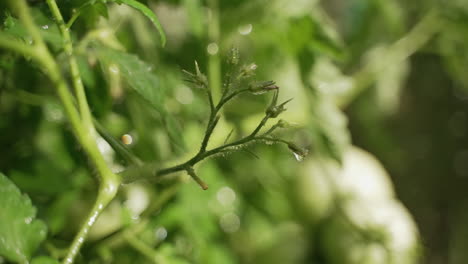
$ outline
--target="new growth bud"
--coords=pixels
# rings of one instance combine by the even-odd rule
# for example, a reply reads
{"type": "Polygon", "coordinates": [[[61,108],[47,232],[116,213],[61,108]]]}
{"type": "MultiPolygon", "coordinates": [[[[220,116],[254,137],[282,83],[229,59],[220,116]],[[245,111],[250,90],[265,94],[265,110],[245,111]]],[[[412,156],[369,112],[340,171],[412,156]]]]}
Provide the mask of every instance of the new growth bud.
{"type": "Polygon", "coordinates": [[[249,89],[252,93],[257,94],[259,94],[271,91],[272,90],[276,90],[280,88],[277,85],[276,86],[274,81],[265,81],[263,82],[256,82],[252,83],[249,85],[249,89]]]}
{"type": "Polygon", "coordinates": [[[291,127],[291,124],[290,124],[286,121],[282,119],[281,119],[277,122],[276,126],[280,128],[287,128],[291,127]]]}
{"type": "Polygon", "coordinates": [[[257,69],[257,65],[254,63],[253,63],[243,66],[240,72],[239,77],[244,78],[250,77],[254,75],[255,75],[255,70],[257,69]]]}
{"type": "Polygon", "coordinates": [[[227,59],[228,64],[233,65],[231,66],[236,66],[239,62],[240,55],[239,54],[239,50],[236,48],[232,48],[228,56],[228,61],[227,59]]]}
{"type": "Polygon", "coordinates": [[[186,79],[183,79],[186,81],[192,84],[195,88],[206,89],[208,86],[208,80],[206,76],[202,73],[201,72],[199,68],[198,63],[195,61],[196,74],[194,74],[185,70],[181,70],[186,74],[186,79]]]}
{"type": "Polygon", "coordinates": [[[285,105],[292,100],[292,98],[278,105],[276,105],[278,97],[278,92],[275,92],[271,103],[269,107],[267,108],[266,113],[270,118],[275,118],[279,116],[282,112],[286,111],[285,105]]]}

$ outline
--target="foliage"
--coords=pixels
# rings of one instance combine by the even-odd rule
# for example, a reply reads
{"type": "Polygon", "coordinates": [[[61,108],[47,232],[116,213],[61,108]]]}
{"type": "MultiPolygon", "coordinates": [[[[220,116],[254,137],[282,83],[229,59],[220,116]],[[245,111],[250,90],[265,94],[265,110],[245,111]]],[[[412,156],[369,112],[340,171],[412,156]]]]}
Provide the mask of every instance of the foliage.
{"type": "Polygon", "coordinates": [[[351,146],[357,143],[373,147],[391,174],[400,175],[401,153],[381,124],[398,116],[405,107],[406,83],[414,77],[413,56],[437,55],[446,72],[463,93],[467,87],[466,68],[466,5],[463,1],[454,1],[442,9],[436,1],[367,1],[206,0],[162,1],[108,0],[37,1],[11,0],[0,3],[1,28],[0,33],[0,144],[4,150],[0,160],[0,183],[0,260],[39,263],[261,263],[417,263],[422,251],[417,227],[393,190],[389,175],[379,162],[369,154],[351,146]],[[207,191],[201,191],[190,179],[207,191]]]}
{"type": "Polygon", "coordinates": [[[44,239],[46,235],[46,226],[42,221],[35,219],[36,215],[36,209],[32,205],[29,197],[23,196],[15,185],[4,175],[0,173],[0,197],[2,209],[0,216],[2,224],[0,231],[0,254],[14,261],[25,263],[30,257],[44,239]]]}

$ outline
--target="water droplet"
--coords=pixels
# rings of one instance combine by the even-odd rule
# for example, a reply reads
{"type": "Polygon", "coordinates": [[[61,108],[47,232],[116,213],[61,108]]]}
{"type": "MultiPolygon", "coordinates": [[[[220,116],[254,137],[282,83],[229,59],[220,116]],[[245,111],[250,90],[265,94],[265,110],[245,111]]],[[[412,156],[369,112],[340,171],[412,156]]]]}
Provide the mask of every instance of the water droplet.
{"type": "Polygon", "coordinates": [[[300,162],[301,161],[303,161],[304,157],[304,156],[299,153],[295,152],[293,152],[293,154],[296,160],[300,162]]]}
{"type": "Polygon", "coordinates": [[[112,63],[109,67],[109,69],[112,73],[117,74],[119,74],[120,70],[118,66],[119,65],[113,64],[112,63]]]}
{"type": "Polygon", "coordinates": [[[127,134],[123,134],[125,135],[122,135],[121,140],[123,144],[127,145],[131,145],[133,143],[133,139],[131,135],[127,134]]]}
{"type": "Polygon", "coordinates": [[[164,227],[160,227],[155,230],[155,236],[158,241],[160,241],[164,240],[167,236],[168,232],[167,231],[164,227]]]}
{"type": "Polygon", "coordinates": [[[46,30],[50,27],[48,25],[44,25],[43,24],[42,29],[46,30]]]}
{"type": "Polygon", "coordinates": [[[235,232],[239,229],[240,225],[240,220],[238,216],[234,213],[230,212],[231,213],[227,213],[222,216],[219,221],[221,228],[227,233],[231,233],[235,232]]]}
{"type": "Polygon", "coordinates": [[[207,47],[207,51],[210,55],[214,55],[218,53],[219,49],[219,48],[217,44],[213,42],[214,43],[210,43],[207,47]]]}
{"type": "Polygon", "coordinates": [[[135,221],[139,220],[139,216],[137,215],[133,215],[132,214],[131,219],[135,221]]]}
{"type": "Polygon", "coordinates": [[[178,102],[185,105],[193,102],[194,97],[193,93],[191,89],[183,85],[180,86],[175,89],[175,97],[178,102]]]}
{"type": "Polygon", "coordinates": [[[217,199],[221,205],[225,206],[229,206],[230,205],[234,202],[236,198],[236,194],[235,193],[231,188],[226,186],[227,187],[224,187],[220,188],[216,195],[217,199]]]}
{"type": "Polygon", "coordinates": [[[292,143],[288,143],[288,148],[292,151],[294,156],[296,160],[300,162],[301,161],[308,155],[308,149],[301,148],[297,146],[292,143]]]}
{"type": "Polygon", "coordinates": [[[268,92],[268,90],[256,90],[258,91],[250,92],[255,95],[260,95],[268,92]]]}
{"type": "Polygon", "coordinates": [[[246,25],[239,26],[238,29],[239,34],[243,35],[247,35],[251,33],[253,28],[252,24],[244,24],[246,25]]]}
{"type": "Polygon", "coordinates": [[[26,217],[24,221],[26,224],[30,224],[32,221],[32,217],[28,217],[27,218],[26,217]]]}

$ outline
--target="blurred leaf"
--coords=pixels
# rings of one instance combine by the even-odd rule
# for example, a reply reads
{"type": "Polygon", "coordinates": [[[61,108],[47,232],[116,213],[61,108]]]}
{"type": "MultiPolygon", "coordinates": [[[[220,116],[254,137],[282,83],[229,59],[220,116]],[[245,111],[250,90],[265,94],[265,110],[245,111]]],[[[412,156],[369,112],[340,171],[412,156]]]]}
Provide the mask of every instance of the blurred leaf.
{"type": "Polygon", "coordinates": [[[100,2],[96,3],[93,6],[96,12],[100,15],[106,18],[108,18],[108,13],[107,6],[103,3],[98,3],[100,2]]]}
{"type": "MultiPolygon", "coordinates": [[[[40,26],[40,31],[41,35],[47,43],[51,45],[53,49],[58,50],[62,46],[63,40],[56,24],[41,12],[38,10],[34,9],[34,14],[33,12],[35,22],[40,26]]],[[[4,26],[4,32],[9,33],[15,37],[23,39],[26,42],[32,41],[32,38],[22,24],[23,23],[11,15],[7,15],[3,22],[4,26]]]]}
{"type": "Polygon", "coordinates": [[[310,123],[309,128],[312,135],[312,151],[314,151],[320,155],[334,159],[341,163],[342,159],[343,153],[350,143],[350,137],[349,132],[347,129],[347,118],[335,104],[330,99],[317,99],[317,105],[313,106],[313,117],[310,123]]]}
{"type": "Polygon", "coordinates": [[[468,74],[465,73],[468,66],[468,49],[466,45],[468,42],[468,5],[463,6],[459,4],[460,5],[454,5],[449,7],[445,14],[446,26],[438,39],[438,49],[441,54],[447,69],[447,71],[456,81],[460,83],[465,92],[468,93],[468,74]]]}
{"type": "MultiPolygon", "coordinates": [[[[405,82],[409,73],[409,68],[410,66],[408,60],[404,60],[396,63],[388,67],[386,71],[382,71],[377,73],[376,80],[376,90],[377,102],[382,112],[386,114],[393,114],[397,111],[400,104],[400,96],[405,84],[405,82]]],[[[378,57],[382,54],[376,54],[376,57],[378,57]]]]}
{"type": "Polygon", "coordinates": [[[350,90],[353,84],[353,80],[349,77],[342,74],[339,69],[326,59],[321,59],[315,64],[309,81],[313,88],[311,95],[311,101],[314,102],[311,106],[311,112],[313,116],[312,120],[309,125],[313,140],[312,150],[341,162],[343,152],[349,144],[350,139],[349,132],[347,128],[347,118],[338,106],[337,103],[340,97],[345,93],[350,90]]]}
{"type": "Polygon", "coordinates": [[[104,67],[107,69],[118,72],[124,78],[131,88],[132,88],[162,114],[164,111],[164,92],[160,84],[160,78],[151,72],[152,66],[141,60],[137,56],[121,51],[119,51],[103,47],[98,47],[98,59],[102,62],[104,67]]]}
{"type": "Polygon", "coordinates": [[[83,1],[77,0],[79,7],[73,11],[74,15],[71,19],[69,23],[74,21],[74,19],[81,18],[87,26],[91,28],[95,26],[99,19],[102,17],[108,18],[108,13],[107,6],[104,1],[92,0],[87,1],[83,1]]]}
{"type": "Polygon", "coordinates": [[[44,256],[39,256],[41,257],[37,257],[32,260],[31,264],[58,264],[60,263],[56,260],[50,257],[44,256]]]}
{"type": "Polygon", "coordinates": [[[165,46],[166,42],[166,37],[163,29],[157,17],[153,11],[146,6],[139,2],[134,0],[109,0],[115,2],[119,4],[125,4],[138,10],[139,11],[149,19],[154,25],[158,31],[160,35],[161,39],[161,43],[163,47],[165,46]]]}
{"type": "Polygon", "coordinates": [[[36,213],[36,208],[32,205],[28,196],[22,195],[19,189],[4,175],[0,173],[0,208],[2,208],[0,212],[0,254],[10,260],[19,262],[26,263],[42,241],[46,238],[46,225],[41,221],[35,219],[36,213]]]}

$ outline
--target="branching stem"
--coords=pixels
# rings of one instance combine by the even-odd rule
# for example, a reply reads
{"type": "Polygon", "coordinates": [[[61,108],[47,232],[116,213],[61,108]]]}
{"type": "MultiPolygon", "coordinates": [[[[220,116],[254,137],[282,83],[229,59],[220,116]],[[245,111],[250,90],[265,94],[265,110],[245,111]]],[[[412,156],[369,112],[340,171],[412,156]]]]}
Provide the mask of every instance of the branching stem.
{"type": "Polygon", "coordinates": [[[34,41],[32,46],[21,44],[17,41],[6,36],[2,33],[0,36],[0,46],[4,47],[19,53],[24,56],[30,56],[34,61],[40,65],[44,72],[50,79],[56,89],[70,123],[73,133],[99,173],[100,179],[100,186],[97,198],[92,210],[71,245],[64,263],[71,264],[74,260],[86,238],[87,234],[99,215],[115,196],[118,190],[120,183],[118,176],[111,172],[98,148],[97,148],[93,132],[94,128],[84,92],[77,63],[73,56],[73,48],[71,44],[71,37],[63,22],[63,19],[57,6],[55,0],[46,0],[61,30],[62,36],[65,40],[64,47],[69,56],[69,60],[73,81],[78,99],[78,103],[81,113],[76,109],[74,96],[69,92],[67,83],[63,76],[59,66],[45,44],[38,29],[37,25],[35,25],[25,0],[10,0],[11,8],[16,12],[34,41]]]}

